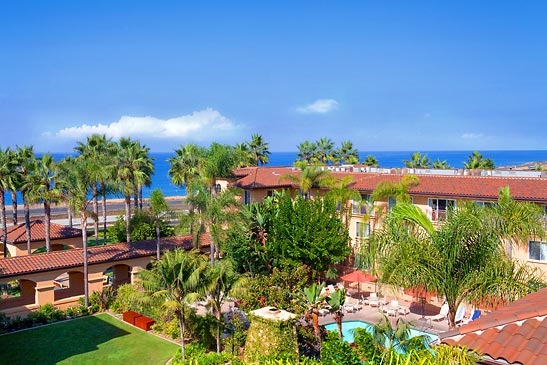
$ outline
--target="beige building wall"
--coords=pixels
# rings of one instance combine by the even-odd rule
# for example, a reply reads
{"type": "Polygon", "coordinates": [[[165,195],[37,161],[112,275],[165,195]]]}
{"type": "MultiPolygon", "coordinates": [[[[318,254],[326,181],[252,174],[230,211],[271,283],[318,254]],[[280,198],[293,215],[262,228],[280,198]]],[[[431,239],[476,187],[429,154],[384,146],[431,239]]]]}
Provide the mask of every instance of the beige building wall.
{"type": "MultiPolygon", "coordinates": [[[[72,238],[51,240],[52,250],[54,251],[62,249],[63,246],[68,246],[72,248],[83,248],[82,237],[74,237],[72,238]]],[[[27,243],[21,243],[13,244],[7,243],[8,250],[11,256],[25,256],[28,254],[27,247],[27,243]]],[[[31,242],[31,251],[33,252],[38,249],[45,246],[45,240],[41,241],[31,242]]]]}

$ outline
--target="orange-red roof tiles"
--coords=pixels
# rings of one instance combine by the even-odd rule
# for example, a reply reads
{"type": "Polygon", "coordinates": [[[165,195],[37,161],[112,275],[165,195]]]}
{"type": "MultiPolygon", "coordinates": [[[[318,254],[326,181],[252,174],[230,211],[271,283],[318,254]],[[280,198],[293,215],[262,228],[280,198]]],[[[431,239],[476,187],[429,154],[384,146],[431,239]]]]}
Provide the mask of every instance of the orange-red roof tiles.
{"type": "Polygon", "coordinates": [[[481,353],[494,360],[504,360],[510,363],[529,365],[547,364],[547,288],[525,297],[459,328],[440,334],[441,342],[454,345],[464,345],[481,353]]]}
{"type": "MultiPolygon", "coordinates": [[[[53,240],[80,237],[82,236],[81,230],[53,223],[50,223],[50,239],[53,240]]],[[[25,222],[7,228],[7,242],[13,244],[26,243],[27,241],[25,222]]],[[[45,233],[45,223],[41,220],[33,220],[30,225],[31,235],[31,242],[41,241],[45,241],[46,234],[45,233]]],[[[2,234],[2,230],[0,230],[0,235],[2,234]]]]}
{"type": "MultiPolygon", "coordinates": [[[[19,256],[0,259],[0,278],[12,277],[24,274],[47,271],[64,268],[76,267],[83,265],[83,249],[69,249],[71,250],[56,251],[26,256],[19,256]]],[[[131,242],[130,244],[122,243],[92,247],[88,248],[88,263],[91,265],[99,263],[124,260],[126,259],[156,255],[156,240],[146,240],[148,241],[131,242]]],[[[192,239],[188,234],[187,236],[162,238],[161,242],[163,250],[170,250],[176,248],[183,248],[188,250],[193,248],[192,239]]],[[[208,234],[203,234],[200,240],[200,246],[208,246],[210,240],[208,234]]]]}

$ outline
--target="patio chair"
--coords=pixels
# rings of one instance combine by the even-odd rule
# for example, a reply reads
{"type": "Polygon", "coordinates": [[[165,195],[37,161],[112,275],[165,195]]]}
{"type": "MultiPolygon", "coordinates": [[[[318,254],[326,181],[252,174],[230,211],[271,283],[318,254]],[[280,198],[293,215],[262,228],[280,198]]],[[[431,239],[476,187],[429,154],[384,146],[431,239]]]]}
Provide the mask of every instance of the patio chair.
{"type": "Polygon", "coordinates": [[[464,319],[457,325],[460,326],[461,326],[469,323],[479,318],[481,314],[481,310],[475,309],[472,314],[470,318],[464,319]]]}
{"type": "Polygon", "coordinates": [[[324,308],[320,308],[318,311],[320,316],[325,316],[329,314],[330,313],[328,309],[324,308]]]}
{"type": "Polygon", "coordinates": [[[410,313],[410,309],[408,307],[404,306],[399,306],[398,313],[399,314],[405,316],[410,313]]]}
{"type": "Polygon", "coordinates": [[[431,318],[431,321],[439,321],[447,319],[447,317],[449,310],[449,306],[447,302],[445,302],[441,307],[439,313],[431,318]]]}
{"type": "Polygon", "coordinates": [[[383,312],[387,314],[388,318],[390,316],[394,316],[394,318],[397,314],[399,309],[399,304],[398,300],[391,300],[389,304],[384,306],[382,309],[383,312]]]}
{"type": "Polygon", "coordinates": [[[454,320],[454,324],[457,325],[461,323],[464,319],[466,311],[466,307],[461,304],[458,307],[454,320]]]}

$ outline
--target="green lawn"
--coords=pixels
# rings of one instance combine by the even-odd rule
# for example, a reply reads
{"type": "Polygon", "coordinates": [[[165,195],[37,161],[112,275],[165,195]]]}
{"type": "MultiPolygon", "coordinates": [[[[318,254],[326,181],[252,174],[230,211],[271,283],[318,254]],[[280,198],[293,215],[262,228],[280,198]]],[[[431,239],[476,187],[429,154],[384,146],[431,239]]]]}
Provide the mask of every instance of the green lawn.
{"type": "Polygon", "coordinates": [[[119,321],[106,314],[101,314],[96,316],[92,316],[7,335],[0,336],[1,357],[9,365],[24,364],[141,364],[165,364],[170,357],[176,352],[178,346],[119,321]]]}

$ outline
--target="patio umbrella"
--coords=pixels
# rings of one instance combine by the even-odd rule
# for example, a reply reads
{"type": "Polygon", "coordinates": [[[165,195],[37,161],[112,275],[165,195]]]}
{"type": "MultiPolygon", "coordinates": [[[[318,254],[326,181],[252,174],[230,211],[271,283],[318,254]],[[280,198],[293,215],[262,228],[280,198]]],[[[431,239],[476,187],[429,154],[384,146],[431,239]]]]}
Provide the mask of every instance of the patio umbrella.
{"type": "Polygon", "coordinates": [[[376,282],[377,278],[377,277],[371,274],[363,272],[364,271],[359,270],[355,270],[354,272],[341,276],[341,279],[345,281],[358,282],[358,292],[360,295],[360,283],[371,282],[376,282]]]}

